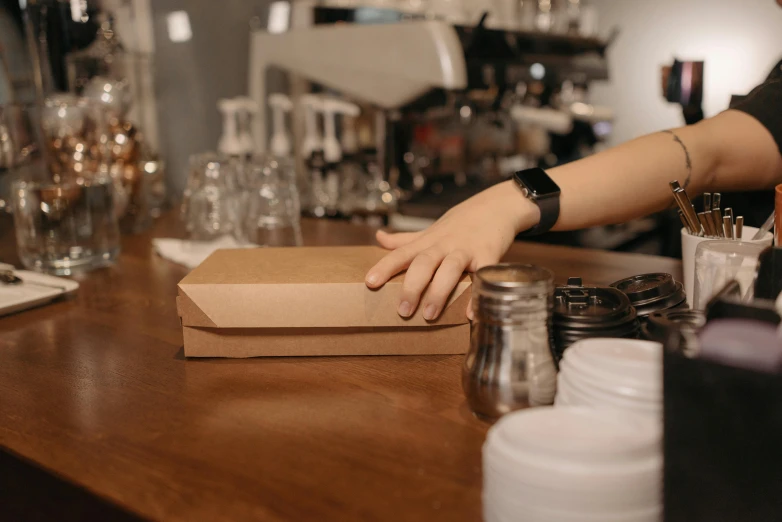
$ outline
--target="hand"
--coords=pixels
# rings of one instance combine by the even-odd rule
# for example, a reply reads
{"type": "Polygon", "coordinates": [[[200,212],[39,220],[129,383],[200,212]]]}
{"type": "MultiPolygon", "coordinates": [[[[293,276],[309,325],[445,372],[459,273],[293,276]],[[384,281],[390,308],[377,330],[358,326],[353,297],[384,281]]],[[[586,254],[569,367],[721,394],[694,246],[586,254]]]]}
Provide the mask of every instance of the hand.
{"type": "MultiPolygon", "coordinates": [[[[440,315],[448,298],[465,271],[473,272],[484,266],[497,263],[509,248],[518,233],[535,225],[540,219],[539,209],[535,204],[523,197],[520,190],[512,180],[494,186],[480,193],[450,210],[432,226],[422,232],[393,234],[378,231],[377,238],[382,247],[393,250],[369,271],[366,277],[366,284],[371,288],[381,287],[395,275],[407,269],[397,313],[404,317],[410,317],[418,307],[423,291],[429,286],[426,302],[422,303],[425,320],[434,320],[440,315]]],[[[468,304],[467,316],[472,320],[472,310],[468,304]]]]}

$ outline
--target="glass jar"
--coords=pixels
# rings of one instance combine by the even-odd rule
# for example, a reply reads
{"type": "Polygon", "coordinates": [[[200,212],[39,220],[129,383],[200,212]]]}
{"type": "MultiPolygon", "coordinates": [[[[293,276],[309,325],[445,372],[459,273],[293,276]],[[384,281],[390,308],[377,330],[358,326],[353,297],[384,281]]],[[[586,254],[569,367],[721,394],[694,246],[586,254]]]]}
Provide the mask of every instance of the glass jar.
{"type": "Polygon", "coordinates": [[[475,317],[472,329],[471,346],[464,363],[463,372],[463,386],[470,407],[479,417],[494,418],[523,407],[552,404],[556,393],[556,370],[550,347],[552,310],[554,288],[552,271],[537,266],[517,264],[500,264],[482,268],[475,274],[473,286],[473,306],[475,317]]]}

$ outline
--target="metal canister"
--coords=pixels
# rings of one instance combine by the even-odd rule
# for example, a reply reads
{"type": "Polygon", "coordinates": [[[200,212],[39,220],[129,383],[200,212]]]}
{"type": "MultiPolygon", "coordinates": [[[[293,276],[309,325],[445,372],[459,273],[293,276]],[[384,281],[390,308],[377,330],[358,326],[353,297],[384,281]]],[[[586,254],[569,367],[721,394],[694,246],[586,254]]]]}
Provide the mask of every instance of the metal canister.
{"type": "Polygon", "coordinates": [[[556,392],[556,370],[550,349],[551,315],[554,288],[552,271],[537,266],[517,264],[501,264],[481,268],[475,275],[473,285],[473,307],[475,318],[472,329],[471,347],[465,359],[463,370],[463,387],[472,411],[481,417],[494,418],[514,410],[530,406],[553,404],[556,392]]]}

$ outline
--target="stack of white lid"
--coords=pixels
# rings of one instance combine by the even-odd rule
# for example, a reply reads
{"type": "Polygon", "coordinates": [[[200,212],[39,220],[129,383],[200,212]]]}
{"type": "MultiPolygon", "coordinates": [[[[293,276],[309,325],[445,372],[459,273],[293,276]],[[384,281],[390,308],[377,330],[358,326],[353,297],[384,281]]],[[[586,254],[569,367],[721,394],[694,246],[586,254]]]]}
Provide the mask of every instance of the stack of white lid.
{"type": "Polygon", "coordinates": [[[560,364],[556,406],[583,406],[613,409],[639,414],[646,414],[661,418],[662,412],[662,346],[658,343],[637,340],[596,338],[579,341],[567,349],[560,364]]]}
{"type": "Polygon", "coordinates": [[[654,418],[629,414],[615,410],[569,407],[546,407],[515,412],[504,416],[490,430],[483,448],[484,489],[482,494],[485,522],[657,522],[661,515],[661,478],[662,468],[660,423],[654,418]]]}

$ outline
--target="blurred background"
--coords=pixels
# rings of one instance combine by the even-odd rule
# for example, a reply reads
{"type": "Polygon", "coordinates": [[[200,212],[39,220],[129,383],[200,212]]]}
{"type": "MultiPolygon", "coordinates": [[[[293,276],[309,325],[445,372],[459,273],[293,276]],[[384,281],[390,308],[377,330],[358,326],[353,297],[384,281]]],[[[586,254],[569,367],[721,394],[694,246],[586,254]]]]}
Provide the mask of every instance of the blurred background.
{"type": "MultiPolygon", "coordinates": [[[[77,101],[64,98],[62,92],[110,105],[122,94],[109,135],[115,151],[129,138],[136,147],[130,156],[110,153],[114,175],[122,178],[130,203],[134,201],[135,179],[153,170],[160,185],[143,207],[153,220],[175,211],[193,188],[193,156],[210,151],[237,164],[236,193],[242,192],[253,157],[274,155],[290,162],[304,215],[415,230],[426,226],[452,206],[518,170],[535,165],[552,167],[647,133],[717,114],[765,79],[782,57],[779,35],[782,12],[772,0],[655,0],[338,0],[279,2],[255,0],[0,0],[0,104],[56,109],[62,113],[77,101]],[[664,90],[663,68],[694,70],[685,99],[664,90]]],[[[540,241],[678,256],[680,223],[676,214],[666,212],[635,222],[573,233],[545,235],[540,241]]],[[[67,153],[60,171],[93,168],[51,134],[51,121],[44,131],[57,155],[67,153]]],[[[9,181],[19,160],[0,165],[0,177],[9,181]]],[[[129,234],[149,225],[135,216],[129,234]]],[[[13,141],[13,124],[5,121],[5,134],[13,141]]]]}

